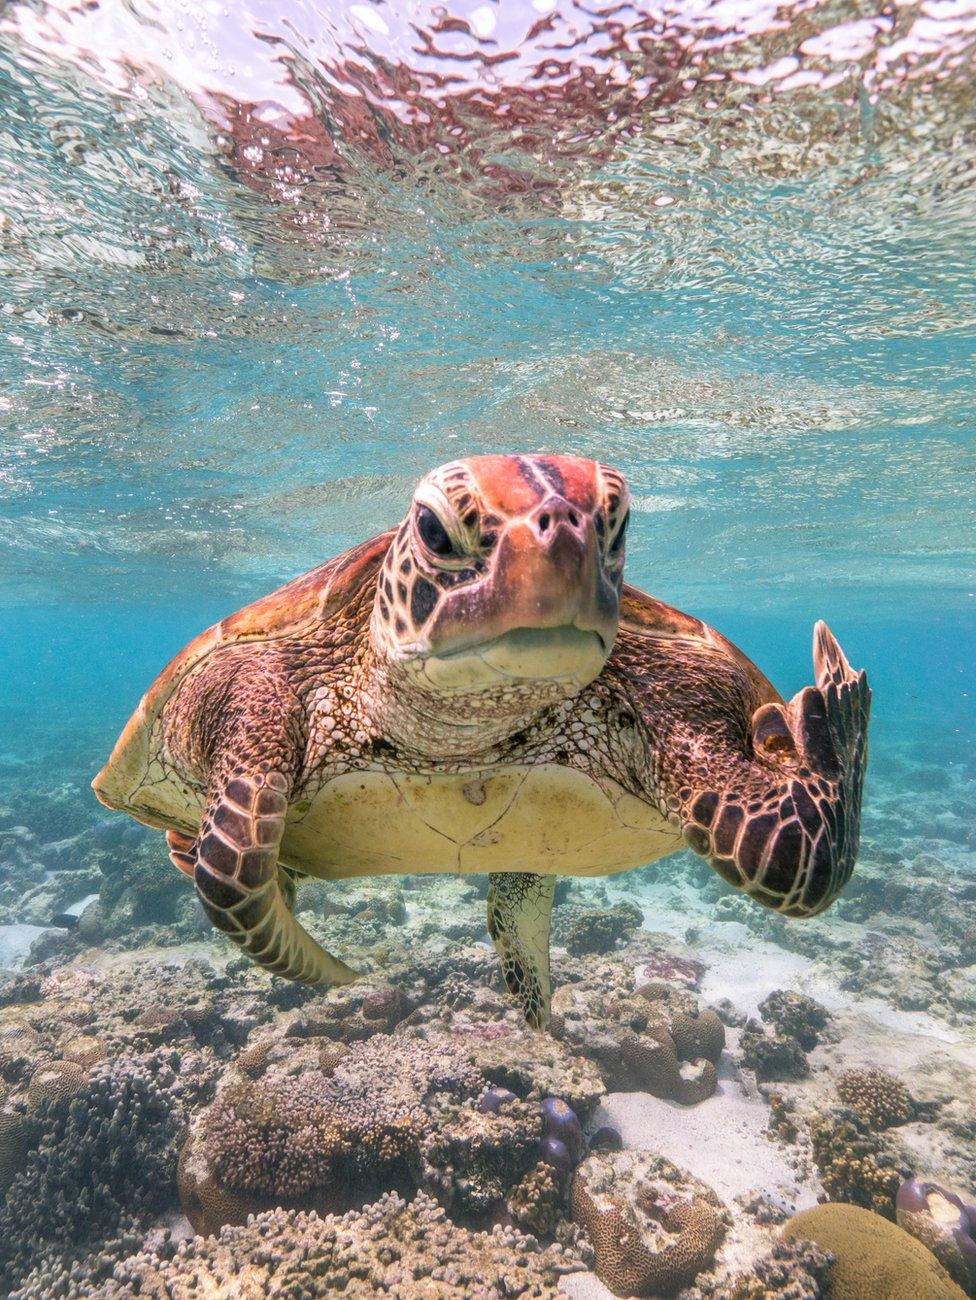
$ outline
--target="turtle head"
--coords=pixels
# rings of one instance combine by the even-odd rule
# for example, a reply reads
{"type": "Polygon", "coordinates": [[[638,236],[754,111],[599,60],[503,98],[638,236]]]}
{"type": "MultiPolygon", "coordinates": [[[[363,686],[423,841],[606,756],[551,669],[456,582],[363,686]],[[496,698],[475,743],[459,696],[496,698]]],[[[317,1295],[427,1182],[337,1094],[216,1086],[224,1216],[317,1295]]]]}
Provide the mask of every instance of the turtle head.
{"type": "Polygon", "coordinates": [[[495,714],[519,715],[578,692],[601,672],[617,633],[629,496],[622,474],[595,461],[571,456],[491,455],[453,461],[425,475],[416,488],[409,511],[397,531],[380,575],[371,628],[376,651],[432,699],[429,708],[441,701],[458,711],[463,698],[466,712],[482,698],[495,714]]]}

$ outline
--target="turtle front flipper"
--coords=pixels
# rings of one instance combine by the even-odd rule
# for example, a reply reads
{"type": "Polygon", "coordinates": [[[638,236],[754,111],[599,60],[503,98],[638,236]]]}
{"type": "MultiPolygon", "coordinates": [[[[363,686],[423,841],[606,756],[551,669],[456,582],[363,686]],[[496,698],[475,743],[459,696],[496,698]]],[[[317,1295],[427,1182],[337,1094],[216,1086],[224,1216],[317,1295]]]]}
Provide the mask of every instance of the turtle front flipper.
{"type": "Polygon", "coordinates": [[[712,758],[716,780],[710,781],[709,760],[676,774],[682,785],[676,792],[685,839],[730,883],[768,907],[791,917],[812,917],[830,905],[851,876],[858,849],[862,791],[867,759],[867,732],[871,696],[865,673],[853,671],[825,623],[815,626],[813,652],[816,686],[803,688],[788,704],[766,702],[752,714],[749,739],[752,753],[735,758],[720,749],[712,758]]]}
{"type": "Polygon", "coordinates": [[[196,844],[194,880],[204,908],[210,920],[262,968],[283,977],[312,985],[346,983],[357,978],[356,972],[321,948],[296,921],[290,909],[294,896],[294,886],[284,889],[277,859],[284,828],[290,782],[283,772],[265,771],[245,773],[238,769],[229,779],[211,778],[210,798],[196,844]]]}
{"type": "Polygon", "coordinates": [[[549,1024],[551,995],[549,941],[551,911],[556,881],[556,877],[527,873],[490,873],[489,877],[488,904],[488,930],[498,952],[507,986],[521,1004],[527,1024],[533,1029],[543,1029],[549,1024]]]}

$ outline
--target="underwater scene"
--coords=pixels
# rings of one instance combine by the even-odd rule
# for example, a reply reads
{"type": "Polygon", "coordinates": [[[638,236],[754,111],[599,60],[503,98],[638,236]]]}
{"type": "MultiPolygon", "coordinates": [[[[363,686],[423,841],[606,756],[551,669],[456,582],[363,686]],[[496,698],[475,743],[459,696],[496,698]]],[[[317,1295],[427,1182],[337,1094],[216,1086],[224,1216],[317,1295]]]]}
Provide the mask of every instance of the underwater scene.
{"type": "Polygon", "coordinates": [[[692,1300],[940,1300],[976,1294],[976,18],[972,0],[316,0],[12,0],[0,5],[0,1296],[181,1299],[673,1297],[692,1300]]]}

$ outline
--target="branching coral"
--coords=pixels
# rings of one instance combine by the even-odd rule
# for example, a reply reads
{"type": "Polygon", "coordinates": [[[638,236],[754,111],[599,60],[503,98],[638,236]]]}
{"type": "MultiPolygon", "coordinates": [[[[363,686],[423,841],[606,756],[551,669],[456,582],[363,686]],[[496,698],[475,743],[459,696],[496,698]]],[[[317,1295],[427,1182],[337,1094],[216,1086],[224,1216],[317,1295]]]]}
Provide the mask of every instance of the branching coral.
{"type": "Polygon", "coordinates": [[[435,1193],[441,1203],[463,1215],[482,1215],[501,1199],[533,1162],[542,1132],[541,1118],[537,1106],[515,1100],[494,1114],[469,1105],[452,1109],[453,1113],[441,1116],[419,1144],[420,1183],[424,1190],[435,1193]]]}
{"type": "Polygon", "coordinates": [[[167,1063],[156,1057],[122,1059],[96,1068],[83,1089],[73,1095],[63,1091],[39,1102],[36,1115],[39,1140],[12,1181],[0,1216],[0,1291],[5,1282],[10,1289],[42,1258],[69,1258],[82,1247],[87,1251],[131,1216],[144,1216],[161,1207],[173,1193],[177,1151],[176,1142],[182,1118],[176,1096],[176,1078],[167,1063]]]}
{"type": "Polygon", "coordinates": [[[904,1163],[884,1140],[875,1135],[855,1112],[835,1109],[820,1116],[811,1126],[812,1153],[824,1187],[832,1199],[850,1203],[873,1211],[891,1220],[895,1217],[894,1201],[898,1187],[909,1171],[904,1163]]]}
{"type": "Polygon", "coordinates": [[[872,1068],[860,1068],[845,1071],[838,1080],[837,1091],[841,1100],[874,1129],[884,1129],[905,1123],[912,1117],[913,1105],[911,1096],[904,1084],[883,1070],[872,1068]]]}
{"type": "Polygon", "coordinates": [[[540,1237],[552,1234],[563,1198],[561,1179],[556,1171],[548,1164],[539,1162],[523,1176],[510,1192],[507,1203],[507,1209],[516,1223],[540,1237]]]}
{"type": "Polygon", "coordinates": [[[583,1267],[578,1256],[557,1245],[543,1247],[513,1227],[475,1233],[452,1223],[432,1198],[420,1192],[410,1204],[392,1192],[360,1210],[327,1217],[281,1209],[259,1215],[245,1226],[225,1227],[217,1237],[192,1239],[176,1247],[146,1251],[116,1264],[113,1279],[95,1293],[99,1300],[128,1300],[133,1295],[203,1300],[218,1296],[300,1296],[340,1294],[348,1300],[373,1300],[380,1296],[411,1300],[436,1296],[440,1300],[503,1300],[511,1296],[554,1296],[560,1276],[583,1267]]]}

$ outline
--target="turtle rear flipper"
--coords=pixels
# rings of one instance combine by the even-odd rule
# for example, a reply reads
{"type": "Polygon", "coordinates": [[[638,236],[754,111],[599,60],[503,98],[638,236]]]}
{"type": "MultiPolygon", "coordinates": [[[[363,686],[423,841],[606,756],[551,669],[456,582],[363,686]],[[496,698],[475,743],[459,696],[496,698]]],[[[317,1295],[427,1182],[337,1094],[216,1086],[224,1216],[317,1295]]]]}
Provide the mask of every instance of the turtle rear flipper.
{"type": "Polygon", "coordinates": [[[488,930],[498,952],[507,986],[522,1006],[526,1022],[532,1029],[544,1029],[550,1021],[550,964],[549,941],[551,914],[556,878],[536,873],[489,873],[488,908],[488,930]]]}

